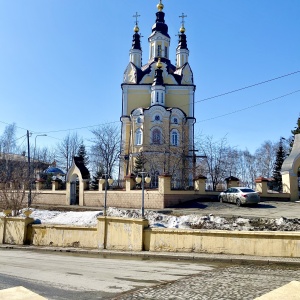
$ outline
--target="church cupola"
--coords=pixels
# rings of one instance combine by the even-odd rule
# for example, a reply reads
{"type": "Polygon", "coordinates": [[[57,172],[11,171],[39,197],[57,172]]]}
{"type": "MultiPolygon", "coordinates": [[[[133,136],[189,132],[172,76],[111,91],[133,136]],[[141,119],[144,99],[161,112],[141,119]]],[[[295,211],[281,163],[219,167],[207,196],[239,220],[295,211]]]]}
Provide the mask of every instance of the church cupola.
{"type": "Polygon", "coordinates": [[[134,29],[134,33],[132,43],[132,47],[130,50],[130,62],[132,62],[136,67],[141,68],[142,64],[142,52],[140,38],[141,37],[139,33],[138,21],[137,19],[140,15],[139,16],[137,12],[136,15],[132,16],[136,18],[136,23],[134,29]]]}
{"type": "Polygon", "coordinates": [[[187,16],[182,13],[183,14],[179,17],[182,18],[182,23],[179,34],[179,40],[178,45],[176,49],[176,66],[177,68],[181,68],[184,64],[188,62],[189,52],[187,45],[187,41],[185,31],[184,22],[184,18],[187,17],[187,16]]]}
{"type": "Polygon", "coordinates": [[[161,59],[159,58],[157,63],[156,65],[155,76],[151,89],[151,106],[154,105],[159,104],[165,106],[165,88],[163,78],[163,69],[162,71],[163,64],[161,63],[161,59]]]}
{"type": "Polygon", "coordinates": [[[157,6],[158,11],[156,14],[156,21],[154,25],[152,27],[152,33],[148,39],[150,48],[149,54],[149,58],[150,60],[161,57],[162,58],[169,59],[170,35],[169,37],[168,31],[168,27],[166,23],[165,25],[165,14],[163,11],[164,5],[162,4],[162,0],[160,0],[160,2],[157,6]]]}

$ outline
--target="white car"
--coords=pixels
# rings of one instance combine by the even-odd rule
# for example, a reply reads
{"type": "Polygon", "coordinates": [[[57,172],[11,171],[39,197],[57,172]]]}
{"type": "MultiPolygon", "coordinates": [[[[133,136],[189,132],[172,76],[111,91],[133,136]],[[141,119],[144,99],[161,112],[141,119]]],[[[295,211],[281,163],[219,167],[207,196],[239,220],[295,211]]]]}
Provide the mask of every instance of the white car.
{"type": "Polygon", "coordinates": [[[248,187],[232,187],[223,192],[221,192],[219,196],[219,201],[222,202],[230,202],[234,203],[238,206],[240,206],[244,204],[256,204],[260,202],[260,197],[259,193],[248,187]]]}

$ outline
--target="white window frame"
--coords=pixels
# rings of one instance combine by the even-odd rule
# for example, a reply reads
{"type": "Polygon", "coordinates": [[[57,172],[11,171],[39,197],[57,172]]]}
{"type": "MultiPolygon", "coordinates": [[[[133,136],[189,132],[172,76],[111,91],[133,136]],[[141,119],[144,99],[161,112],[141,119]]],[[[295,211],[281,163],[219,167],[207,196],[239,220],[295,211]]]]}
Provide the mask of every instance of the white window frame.
{"type": "Polygon", "coordinates": [[[138,145],[142,145],[143,139],[143,132],[141,128],[139,128],[136,130],[135,137],[135,144],[138,145]]]}
{"type": "Polygon", "coordinates": [[[171,145],[173,146],[177,146],[175,147],[179,146],[179,134],[177,130],[172,130],[171,133],[171,145]]]}

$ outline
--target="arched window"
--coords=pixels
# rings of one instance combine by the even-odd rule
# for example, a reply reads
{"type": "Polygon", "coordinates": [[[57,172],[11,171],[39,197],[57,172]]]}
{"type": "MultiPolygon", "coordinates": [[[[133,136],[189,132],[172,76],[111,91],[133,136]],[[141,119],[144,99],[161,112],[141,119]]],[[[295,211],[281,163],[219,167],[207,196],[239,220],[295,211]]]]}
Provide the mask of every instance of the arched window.
{"type": "Polygon", "coordinates": [[[142,130],[139,128],[136,132],[135,144],[138,145],[142,145],[142,130]]]}
{"type": "Polygon", "coordinates": [[[152,132],[152,143],[155,144],[161,144],[161,133],[159,129],[154,129],[152,132]]]}
{"type": "Polygon", "coordinates": [[[161,45],[158,45],[157,52],[157,56],[160,57],[161,57],[162,52],[161,45]]]}
{"type": "Polygon", "coordinates": [[[171,144],[174,146],[178,146],[179,142],[178,144],[179,140],[178,142],[179,139],[178,136],[178,132],[174,130],[173,130],[171,134],[171,144]]]}

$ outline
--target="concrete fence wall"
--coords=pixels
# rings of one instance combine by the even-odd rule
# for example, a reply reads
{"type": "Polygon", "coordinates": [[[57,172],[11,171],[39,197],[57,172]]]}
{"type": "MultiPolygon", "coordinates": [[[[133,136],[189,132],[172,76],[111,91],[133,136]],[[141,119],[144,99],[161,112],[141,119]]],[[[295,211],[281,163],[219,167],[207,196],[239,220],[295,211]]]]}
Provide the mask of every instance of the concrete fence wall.
{"type": "Polygon", "coordinates": [[[39,246],[48,246],[65,247],[88,248],[98,248],[98,241],[97,228],[93,227],[84,227],[57,225],[29,225],[28,228],[27,239],[26,239],[28,243],[39,246]]]}
{"type": "Polygon", "coordinates": [[[57,225],[41,225],[31,224],[34,220],[30,218],[14,218],[0,217],[0,243],[5,244],[32,244],[38,246],[76,247],[100,249],[135,251],[193,252],[198,253],[217,253],[247,255],[291,257],[300,257],[300,232],[246,232],[211,230],[173,229],[154,229],[148,228],[148,221],[143,219],[131,219],[111,217],[99,217],[97,226],[92,228],[86,227],[67,226],[57,225]]]}
{"type": "MultiPolygon", "coordinates": [[[[167,193],[162,194],[159,190],[145,190],[144,197],[144,204],[146,209],[161,209],[179,204],[191,200],[204,198],[207,199],[212,198],[217,199],[219,192],[208,192],[205,194],[200,194],[199,191],[170,191],[167,193]]],[[[107,191],[107,206],[124,208],[141,209],[142,190],[132,190],[128,192],[124,191],[107,191]]],[[[32,203],[39,205],[68,205],[71,203],[67,198],[65,191],[39,191],[34,197],[32,203]]],[[[102,207],[104,204],[104,191],[85,191],[84,193],[83,206],[90,207],[102,207]]]]}
{"type": "MultiPolygon", "coordinates": [[[[156,190],[149,190],[145,189],[144,193],[145,205],[145,209],[161,209],[179,204],[190,200],[199,199],[204,199],[208,200],[212,199],[216,200],[220,192],[205,191],[205,179],[202,178],[195,181],[195,190],[171,190],[171,176],[159,176],[159,188],[156,190]]],[[[126,190],[119,191],[111,190],[107,190],[107,206],[116,207],[137,209],[141,207],[142,190],[131,190],[134,185],[134,180],[131,176],[126,179],[126,190]]],[[[34,195],[33,204],[52,205],[70,205],[70,193],[66,191],[59,191],[54,189],[45,191],[39,189],[34,195]]],[[[100,207],[104,205],[104,193],[103,186],[100,186],[99,191],[87,191],[85,190],[81,192],[81,199],[78,204],[88,207],[100,207]]],[[[262,200],[268,199],[269,200],[276,199],[289,200],[291,196],[289,193],[269,193],[267,185],[267,180],[263,178],[258,178],[256,181],[256,190],[260,193],[262,200]]]]}
{"type": "Polygon", "coordinates": [[[248,232],[211,230],[188,230],[156,229],[147,229],[145,232],[145,250],[150,251],[179,252],[214,253],[247,255],[268,256],[296,257],[300,257],[300,232],[248,232]]]}

